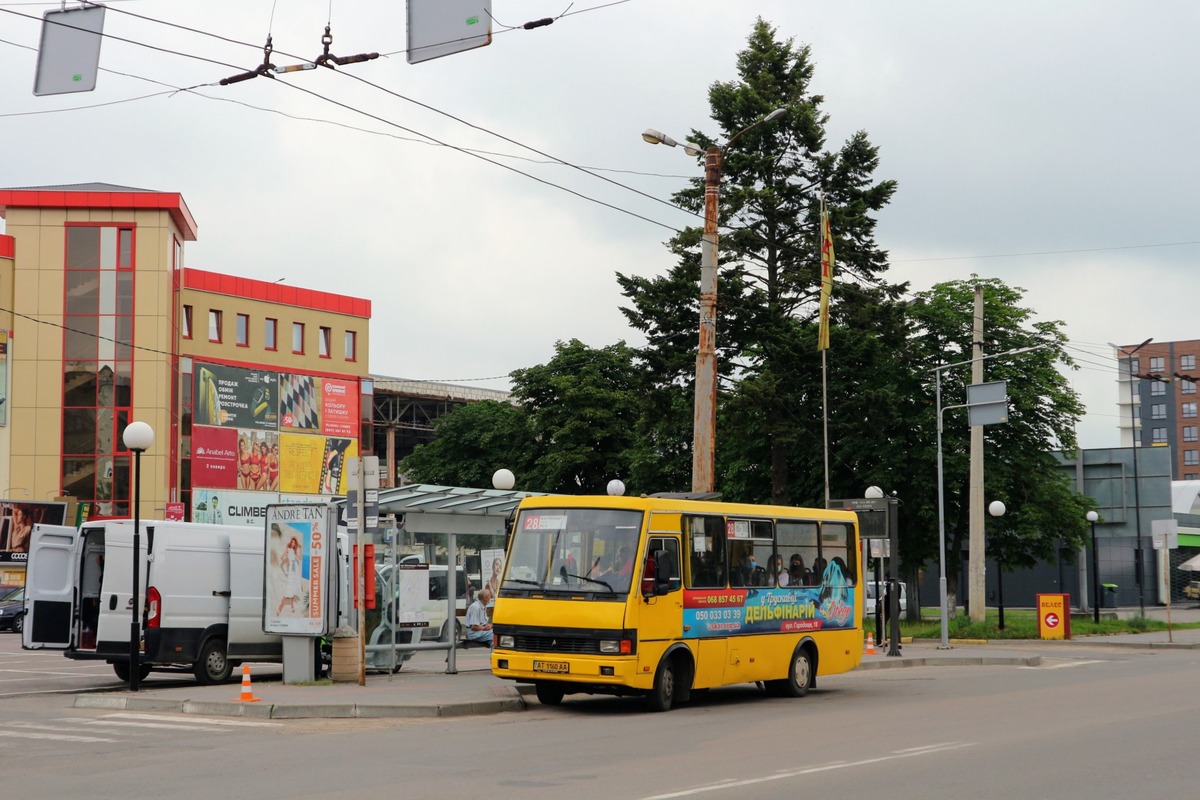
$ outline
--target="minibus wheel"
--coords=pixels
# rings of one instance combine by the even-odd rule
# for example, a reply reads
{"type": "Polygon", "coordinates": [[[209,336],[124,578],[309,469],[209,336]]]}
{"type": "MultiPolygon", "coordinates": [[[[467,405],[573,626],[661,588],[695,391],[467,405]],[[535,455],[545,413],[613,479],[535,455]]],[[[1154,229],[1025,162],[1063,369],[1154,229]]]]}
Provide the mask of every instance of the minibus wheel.
{"type": "Polygon", "coordinates": [[[653,686],[646,698],[649,709],[658,712],[664,712],[670,710],[674,701],[676,690],[675,684],[676,678],[674,666],[672,659],[666,658],[660,664],[656,673],[653,686]]]}
{"type": "Polygon", "coordinates": [[[794,652],[789,669],[789,674],[785,686],[786,695],[794,697],[805,697],[814,682],[815,672],[812,651],[807,646],[799,646],[794,652]]]}

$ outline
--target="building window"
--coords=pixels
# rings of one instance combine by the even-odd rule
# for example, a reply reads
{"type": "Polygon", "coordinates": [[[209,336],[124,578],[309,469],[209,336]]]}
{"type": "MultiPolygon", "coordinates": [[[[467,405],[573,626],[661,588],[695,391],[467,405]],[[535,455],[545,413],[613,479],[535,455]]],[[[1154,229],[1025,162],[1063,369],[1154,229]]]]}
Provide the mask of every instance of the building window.
{"type": "Polygon", "coordinates": [[[1188,466],[1193,466],[1200,465],[1200,451],[1196,450],[1184,450],[1184,464],[1188,466]]]}
{"type": "Polygon", "coordinates": [[[1196,473],[1185,473],[1184,480],[1196,480],[1199,474],[1196,473]]]}
{"type": "Polygon", "coordinates": [[[239,313],[236,317],[236,342],[237,346],[248,347],[248,337],[249,319],[248,315],[239,313]]]}
{"type": "Polygon", "coordinates": [[[192,339],[192,329],[193,309],[191,305],[184,305],[181,323],[181,333],[183,338],[188,339],[192,339]]]}
{"type": "Polygon", "coordinates": [[[322,326],[319,329],[319,357],[324,358],[330,358],[331,338],[331,328],[322,326]]]}
{"type": "Polygon", "coordinates": [[[1197,416],[1197,402],[1186,402],[1181,404],[1181,416],[1185,418],[1193,418],[1197,416]]]}
{"type": "Polygon", "coordinates": [[[1131,373],[1135,374],[1140,372],[1140,358],[1129,358],[1129,369],[1131,373]]]}
{"type": "Polygon", "coordinates": [[[1185,379],[1181,379],[1181,385],[1180,390],[1181,394],[1196,394],[1196,382],[1185,379]]]}
{"type": "Polygon", "coordinates": [[[222,340],[222,311],[209,309],[209,342],[220,343],[222,340]]]}
{"type": "Polygon", "coordinates": [[[1153,373],[1160,373],[1164,372],[1165,366],[1165,359],[1162,357],[1150,357],[1150,371],[1153,373]]]}
{"type": "Polygon", "coordinates": [[[346,361],[356,361],[356,331],[346,331],[344,338],[344,356],[346,361]]]}
{"type": "Polygon", "coordinates": [[[264,322],[264,335],[265,349],[270,350],[277,350],[277,320],[272,318],[267,318],[264,322]]]}
{"type": "Polygon", "coordinates": [[[293,322],[292,327],[292,352],[298,354],[304,354],[304,323],[293,322]]]}
{"type": "Polygon", "coordinates": [[[1153,404],[1151,408],[1151,415],[1152,419],[1166,419],[1166,404],[1153,404]]]}
{"type": "Polygon", "coordinates": [[[1196,355],[1182,355],[1180,358],[1180,370],[1187,371],[1194,370],[1196,367],[1196,355]]]}
{"type": "Polygon", "coordinates": [[[1198,435],[1200,433],[1200,429],[1196,426],[1184,426],[1182,429],[1182,437],[1184,442],[1195,442],[1199,440],[1198,435]]]}
{"type": "Polygon", "coordinates": [[[1156,427],[1152,429],[1152,443],[1163,443],[1167,442],[1166,428],[1160,427],[1156,427]]]}
{"type": "Polygon", "coordinates": [[[1151,382],[1151,396],[1162,396],[1166,394],[1166,383],[1157,380],[1151,382]]]}
{"type": "Polygon", "coordinates": [[[118,237],[117,268],[122,269],[128,269],[133,267],[133,231],[129,228],[120,228],[117,232],[118,237]]]}
{"type": "Polygon", "coordinates": [[[62,379],[60,487],[62,492],[91,504],[96,517],[128,516],[130,509],[130,458],[121,440],[131,416],[133,381],[134,273],[133,269],[134,228],[130,226],[67,223],[66,228],[63,313],[64,329],[62,379]]]}

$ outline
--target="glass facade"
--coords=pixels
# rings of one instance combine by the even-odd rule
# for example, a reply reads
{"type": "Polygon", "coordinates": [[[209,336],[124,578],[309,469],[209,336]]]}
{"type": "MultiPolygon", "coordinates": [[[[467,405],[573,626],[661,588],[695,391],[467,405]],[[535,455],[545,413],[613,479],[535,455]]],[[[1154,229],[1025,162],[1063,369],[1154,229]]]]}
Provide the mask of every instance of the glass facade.
{"type": "Polygon", "coordinates": [[[134,230],[131,226],[68,225],[66,232],[65,296],[64,300],[63,391],[61,491],[93,506],[95,516],[121,516],[130,514],[130,456],[123,446],[122,436],[131,414],[133,372],[134,230]]]}

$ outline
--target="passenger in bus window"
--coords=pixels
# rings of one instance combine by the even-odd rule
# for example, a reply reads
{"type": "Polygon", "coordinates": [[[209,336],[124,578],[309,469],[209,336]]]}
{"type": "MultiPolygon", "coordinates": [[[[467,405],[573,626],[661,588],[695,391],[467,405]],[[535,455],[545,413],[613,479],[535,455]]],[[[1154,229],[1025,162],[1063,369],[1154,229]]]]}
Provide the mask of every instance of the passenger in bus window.
{"type": "Polygon", "coordinates": [[[812,574],[811,585],[820,585],[823,581],[827,564],[826,560],[818,556],[812,563],[812,574]]]}
{"type": "Polygon", "coordinates": [[[810,579],[808,571],[805,567],[803,557],[798,553],[793,553],[791,557],[789,568],[790,585],[809,585],[810,579]]]}
{"type": "Polygon", "coordinates": [[[782,554],[776,554],[771,558],[770,567],[767,572],[767,579],[766,584],[773,587],[777,582],[779,586],[785,586],[789,585],[790,574],[784,566],[782,554]]]}

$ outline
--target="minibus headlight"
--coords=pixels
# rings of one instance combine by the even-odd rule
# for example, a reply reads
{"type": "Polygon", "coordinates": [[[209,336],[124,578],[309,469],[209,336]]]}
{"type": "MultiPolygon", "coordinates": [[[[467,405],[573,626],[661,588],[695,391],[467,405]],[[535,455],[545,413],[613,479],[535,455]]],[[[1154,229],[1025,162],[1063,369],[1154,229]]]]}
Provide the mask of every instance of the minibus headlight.
{"type": "Polygon", "coordinates": [[[599,652],[605,654],[619,654],[621,651],[621,644],[620,640],[601,640],[599,643],[599,652]]]}
{"type": "Polygon", "coordinates": [[[515,646],[515,641],[513,635],[502,635],[498,637],[498,647],[506,649],[513,649],[515,646]]]}

